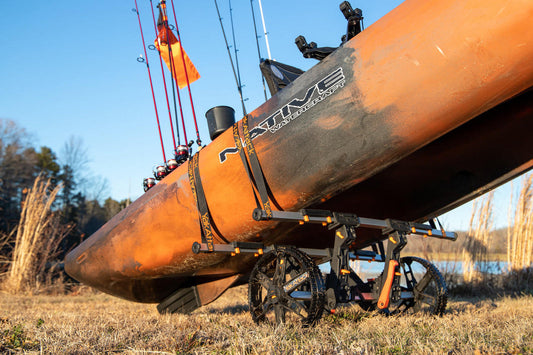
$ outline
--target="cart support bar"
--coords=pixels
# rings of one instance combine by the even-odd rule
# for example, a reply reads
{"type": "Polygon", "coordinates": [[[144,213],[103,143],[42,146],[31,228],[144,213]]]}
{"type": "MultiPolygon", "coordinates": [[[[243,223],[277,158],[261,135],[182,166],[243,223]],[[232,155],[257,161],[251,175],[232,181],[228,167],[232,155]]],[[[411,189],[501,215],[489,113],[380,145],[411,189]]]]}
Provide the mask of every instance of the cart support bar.
{"type": "Polygon", "coordinates": [[[447,232],[442,229],[434,229],[428,224],[401,221],[390,219],[383,220],[370,218],[359,217],[354,214],[333,212],[326,210],[303,209],[297,212],[277,211],[272,211],[272,218],[268,218],[266,211],[259,209],[255,209],[252,216],[255,221],[275,220],[287,222],[310,223],[322,224],[330,229],[334,229],[342,225],[375,229],[382,229],[384,234],[389,234],[396,231],[406,234],[413,234],[455,241],[458,235],[454,232],[447,232]]]}

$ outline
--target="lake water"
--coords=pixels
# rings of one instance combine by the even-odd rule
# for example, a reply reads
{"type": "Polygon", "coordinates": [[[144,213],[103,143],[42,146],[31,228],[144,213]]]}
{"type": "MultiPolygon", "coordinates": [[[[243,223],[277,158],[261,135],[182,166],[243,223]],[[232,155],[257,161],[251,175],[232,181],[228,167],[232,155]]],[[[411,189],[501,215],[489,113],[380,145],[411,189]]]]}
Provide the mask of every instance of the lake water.
{"type": "MultiPolygon", "coordinates": [[[[364,280],[365,278],[378,277],[383,270],[385,264],[381,262],[355,261],[351,264],[352,269],[364,280]]],[[[443,274],[463,274],[464,264],[462,261],[437,261],[432,262],[439,270],[443,274]]],[[[500,274],[507,271],[507,262],[489,261],[491,262],[477,263],[476,262],[475,269],[481,272],[493,274],[500,274]]],[[[329,263],[320,265],[320,269],[325,273],[329,273],[330,269],[329,263]]]]}

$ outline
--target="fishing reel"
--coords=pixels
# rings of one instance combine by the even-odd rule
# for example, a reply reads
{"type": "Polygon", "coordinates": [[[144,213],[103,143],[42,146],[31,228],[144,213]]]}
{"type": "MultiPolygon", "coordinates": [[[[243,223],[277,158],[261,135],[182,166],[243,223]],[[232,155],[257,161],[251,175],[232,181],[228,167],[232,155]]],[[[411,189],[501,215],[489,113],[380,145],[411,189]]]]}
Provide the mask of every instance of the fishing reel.
{"type": "Polygon", "coordinates": [[[143,186],[144,192],[146,192],[151,188],[156,185],[156,182],[154,178],[145,178],[143,181],[143,186]]]}
{"type": "Polygon", "coordinates": [[[176,148],[175,153],[175,160],[177,161],[178,165],[180,165],[187,161],[189,157],[189,147],[185,145],[180,145],[176,148]]]}
{"type": "Polygon", "coordinates": [[[153,173],[156,180],[162,180],[168,173],[167,169],[165,165],[159,165],[154,169],[153,173]]]}
{"type": "Polygon", "coordinates": [[[177,161],[176,159],[169,159],[166,163],[166,168],[168,173],[172,172],[173,171],[180,165],[177,161]]]}

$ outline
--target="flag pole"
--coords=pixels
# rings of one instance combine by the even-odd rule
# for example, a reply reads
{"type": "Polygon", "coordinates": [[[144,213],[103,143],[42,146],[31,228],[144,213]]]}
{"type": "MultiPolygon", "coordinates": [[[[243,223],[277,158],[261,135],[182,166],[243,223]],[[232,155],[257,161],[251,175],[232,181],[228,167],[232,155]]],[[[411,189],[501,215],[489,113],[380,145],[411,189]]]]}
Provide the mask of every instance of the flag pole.
{"type": "Polygon", "coordinates": [[[137,15],[143,46],[145,56],[144,60],[141,55],[140,60],[138,59],[139,62],[145,62],[147,68],[150,84],[151,90],[154,106],[157,123],[160,140],[162,151],[163,157],[163,161],[166,162],[166,158],[165,154],[163,141],[161,131],[160,124],[157,107],[155,97],[152,80],[146,49],[143,32],[139,13],[137,4],[137,0],[135,0],[135,11],[137,15]]]}
{"type": "Polygon", "coordinates": [[[166,4],[164,0],[162,0],[159,5],[160,15],[161,13],[163,25],[166,31],[167,39],[167,43],[169,54],[169,68],[171,72],[171,79],[173,96],[175,111],[175,115],[176,125],[179,126],[178,121],[178,117],[176,109],[176,95],[177,93],[178,103],[182,124],[183,133],[184,135],[185,145],[188,145],[187,135],[186,130],[180,93],[179,90],[179,85],[175,85],[175,74],[176,69],[174,64],[174,60],[172,52],[172,47],[170,41],[169,32],[171,31],[168,24],[168,19],[166,9],[166,4]]]}
{"type": "MultiPolygon", "coordinates": [[[[196,142],[200,150],[202,143],[200,137],[195,111],[190,84],[188,73],[185,62],[184,52],[183,48],[179,29],[174,5],[173,0],[171,0],[172,9],[175,22],[176,30],[178,37],[178,41],[181,49],[181,53],[182,61],[184,69],[187,85],[193,116],[196,132],[197,138],[196,142]]],[[[164,1],[166,0],[161,0],[164,1]]]]}
{"type": "MultiPolygon", "coordinates": [[[[168,93],[164,71],[162,57],[161,59],[161,54],[158,50],[159,54],[159,58],[164,87],[166,101],[169,117],[170,124],[172,135],[174,150],[176,150],[176,143],[174,129],[172,120],[171,111],[169,100],[168,93]]],[[[154,27],[156,38],[158,34],[153,7],[152,0],[150,0],[150,5],[152,13],[154,27]]],[[[179,128],[177,124],[177,117],[176,118],[176,132],[178,140],[178,144],[180,144],[179,128]]],[[[174,105],[175,115],[177,116],[177,112],[175,102],[175,97],[174,100],[174,105]]]]}
{"type": "MultiPolygon", "coordinates": [[[[179,84],[176,77],[176,88],[174,85],[174,81],[176,73],[176,68],[174,62],[174,57],[172,53],[172,47],[170,41],[169,32],[171,32],[168,22],[167,9],[166,4],[166,0],[160,0],[159,6],[162,13],[163,19],[163,24],[167,32],[167,44],[169,52],[169,57],[170,67],[172,79],[172,84],[173,92],[177,93],[182,124],[183,131],[184,135],[185,143],[189,148],[189,143],[187,138],[186,127],[184,119],[183,108],[179,88],[179,84]]],[[[175,95],[174,98],[175,101],[175,95]]]]}

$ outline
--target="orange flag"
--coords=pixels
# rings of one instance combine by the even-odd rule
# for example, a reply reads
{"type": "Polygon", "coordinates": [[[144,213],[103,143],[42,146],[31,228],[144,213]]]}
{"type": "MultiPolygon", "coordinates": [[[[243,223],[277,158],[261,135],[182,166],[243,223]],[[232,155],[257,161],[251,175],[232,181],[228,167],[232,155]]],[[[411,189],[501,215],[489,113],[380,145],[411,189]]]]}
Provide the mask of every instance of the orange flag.
{"type": "Polygon", "coordinates": [[[165,27],[159,27],[159,33],[157,38],[154,43],[164,61],[171,72],[179,87],[180,88],[187,86],[187,77],[190,84],[200,78],[200,75],[192,62],[173,33],[165,27]],[[174,66],[174,69],[171,69],[171,59],[174,66]],[[168,43],[170,43],[170,51],[169,48],[168,43]]]}

